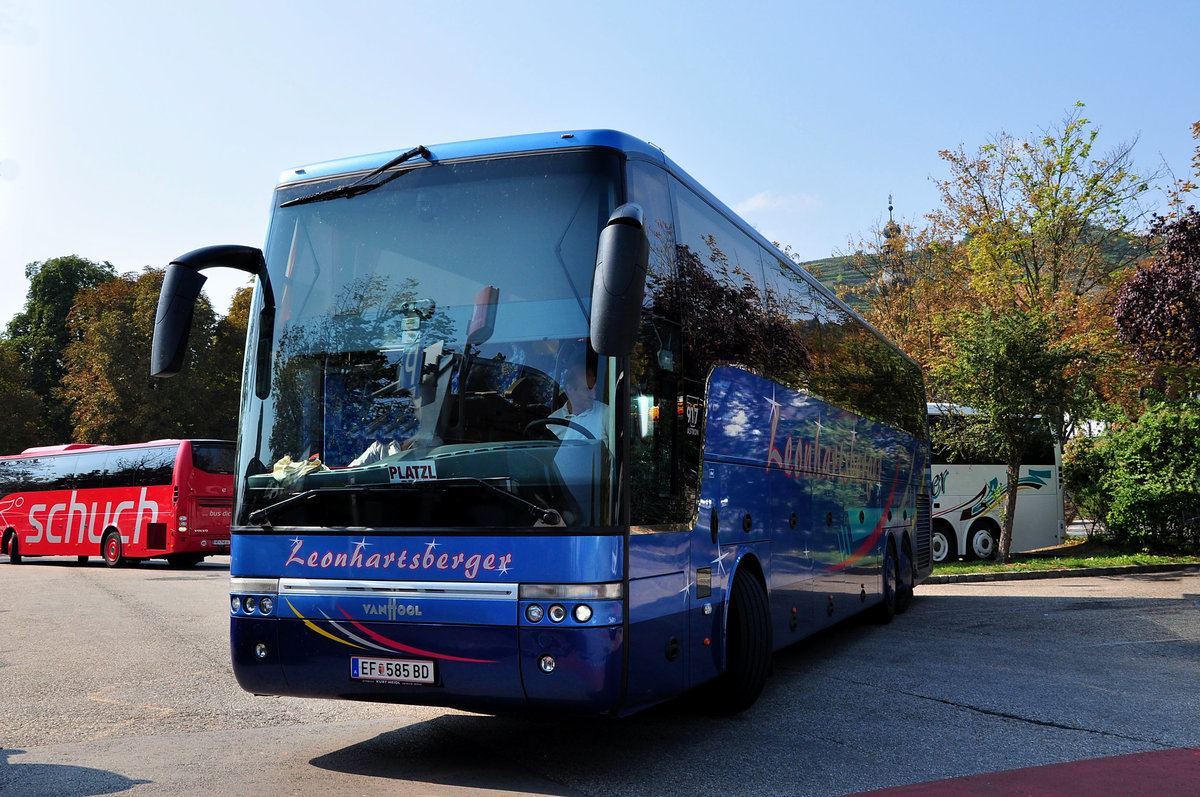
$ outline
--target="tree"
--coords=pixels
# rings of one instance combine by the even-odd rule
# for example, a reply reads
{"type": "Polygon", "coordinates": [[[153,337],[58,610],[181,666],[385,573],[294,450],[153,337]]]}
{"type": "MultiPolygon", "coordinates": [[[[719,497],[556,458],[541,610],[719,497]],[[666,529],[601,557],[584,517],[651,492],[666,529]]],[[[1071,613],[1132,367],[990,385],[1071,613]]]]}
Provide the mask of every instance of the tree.
{"type": "Polygon", "coordinates": [[[115,277],[113,266],[109,262],[98,263],[73,255],[28,264],[24,270],[30,283],[24,311],[13,318],[8,325],[8,336],[28,376],[30,388],[42,399],[42,408],[39,415],[40,441],[49,444],[64,442],[71,437],[70,410],[56,396],[64,374],[64,353],[70,341],[67,319],[77,294],[82,290],[91,289],[115,277]]]}
{"type": "Polygon", "coordinates": [[[6,409],[0,416],[0,453],[7,454],[16,453],[39,442],[38,427],[42,411],[42,401],[40,396],[28,386],[28,379],[15,347],[11,341],[0,341],[0,400],[6,409]]]}
{"type": "MultiPolygon", "coordinates": [[[[238,415],[244,350],[252,299],[252,289],[244,286],[235,293],[228,314],[217,321],[213,333],[212,343],[200,368],[206,379],[207,398],[212,411],[216,417],[236,419],[238,415]]],[[[220,436],[231,438],[236,430],[236,425],[220,436]]]]}
{"type": "Polygon", "coordinates": [[[1062,412],[1063,406],[1073,404],[1074,395],[1088,392],[1090,353],[1061,342],[1061,333],[1048,318],[1034,311],[1014,308],[1000,314],[988,309],[964,322],[956,338],[957,346],[949,357],[934,365],[935,386],[952,391],[957,401],[980,412],[956,417],[950,428],[958,431],[958,440],[948,441],[954,446],[996,452],[1006,463],[1006,486],[1004,516],[998,548],[998,560],[1006,562],[1011,549],[1012,527],[1020,478],[1020,468],[1035,441],[1031,429],[1062,412]]]}
{"type": "MultiPolygon", "coordinates": [[[[1059,441],[1066,438],[1071,418],[1096,417],[1101,397],[1133,405],[1136,387],[1111,319],[1116,284],[1143,253],[1135,229],[1145,216],[1138,200],[1149,184],[1132,171],[1132,143],[1124,143],[1102,157],[1094,151],[1099,132],[1076,106],[1058,126],[1021,140],[1003,133],[971,153],[962,147],[940,153],[950,170],[948,178],[936,181],[942,201],[921,229],[897,226],[883,232],[852,261],[866,279],[856,291],[869,303],[866,317],[915,357],[932,377],[933,398],[983,409],[979,422],[1014,475],[1020,463],[1019,431],[1047,420],[1059,441]]],[[[1011,539],[1013,489],[1001,534],[1000,557],[1006,559],[1011,539]]]]}
{"type": "MultiPolygon", "coordinates": [[[[65,352],[66,373],[59,396],[71,405],[75,441],[112,444],[160,438],[189,437],[232,438],[236,431],[236,413],[213,402],[207,389],[214,376],[209,372],[217,365],[211,356],[216,320],[207,299],[202,297],[195,307],[189,350],[180,373],[171,379],[154,379],[148,375],[153,327],[163,272],[147,268],[141,275],[125,275],[80,293],[67,323],[72,339],[65,352]]],[[[241,361],[223,363],[238,374],[241,361]]]]}

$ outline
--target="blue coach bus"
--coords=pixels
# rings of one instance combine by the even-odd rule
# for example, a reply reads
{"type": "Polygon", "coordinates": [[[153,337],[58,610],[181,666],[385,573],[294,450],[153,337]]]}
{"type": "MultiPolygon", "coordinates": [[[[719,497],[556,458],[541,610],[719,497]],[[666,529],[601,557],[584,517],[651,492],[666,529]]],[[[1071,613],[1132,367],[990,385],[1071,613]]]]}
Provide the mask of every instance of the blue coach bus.
{"type": "Polygon", "coordinates": [[[487,712],[531,710],[625,715],[704,685],[715,709],[737,712],[753,704],[765,684],[773,651],[868,608],[885,620],[905,608],[930,567],[929,452],[922,376],[912,361],[651,145],[615,131],[593,130],[512,137],[426,147],[330,162],[284,172],[277,187],[265,249],[230,245],[195,250],[169,265],[157,315],[152,371],[168,376],[182,365],[193,303],[211,266],[234,267],[257,275],[244,373],[231,562],[231,646],[235,676],[249,692],[449,706],[487,712]]]}

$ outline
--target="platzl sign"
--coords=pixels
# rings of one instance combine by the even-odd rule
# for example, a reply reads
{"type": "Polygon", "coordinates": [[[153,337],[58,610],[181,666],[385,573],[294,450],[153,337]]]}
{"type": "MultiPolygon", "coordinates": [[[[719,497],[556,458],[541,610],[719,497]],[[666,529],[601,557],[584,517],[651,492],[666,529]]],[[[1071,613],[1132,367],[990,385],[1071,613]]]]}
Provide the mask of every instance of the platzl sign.
{"type": "Polygon", "coordinates": [[[389,480],[393,483],[408,483],[420,481],[431,481],[437,479],[436,466],[435,461],[421,461],[410,463],[402,463],[388,466],[389,480]]]}

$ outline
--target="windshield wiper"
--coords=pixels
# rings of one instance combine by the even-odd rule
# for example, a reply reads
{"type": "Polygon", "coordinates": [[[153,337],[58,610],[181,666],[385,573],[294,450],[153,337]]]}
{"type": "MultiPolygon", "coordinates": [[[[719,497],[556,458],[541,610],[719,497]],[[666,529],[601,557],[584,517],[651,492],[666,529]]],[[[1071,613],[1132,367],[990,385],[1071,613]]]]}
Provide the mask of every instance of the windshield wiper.
{"type": "Polygon", "coordinates": [[[280,207],[288,207],[339,198],[350,198],[373,190],[408,172],[398,172],[373,184],[369,181],[386,171],[417,156],[432,160],[432,155],[426,147],[420,145],[399,155],[353,183],[321,191],[281,203],[280,207]]]}
{"type": "Polygon", "coordinates": [[[509,501],[528,509],[533,517],[548,525],[560,525],[563,519],[558,511],[527,500],[514,493],[476,477],[456,477],[416,482],[386,485],[365,485],[321,488],[306,490],[252,512],[249,516],[249,523],[261,526],[269,525],[271,518],[292,507],[322,494],[367,494],[417,489],[424,485],[450,486],[461,485],[475,485],[486,488],[509,501]]]}

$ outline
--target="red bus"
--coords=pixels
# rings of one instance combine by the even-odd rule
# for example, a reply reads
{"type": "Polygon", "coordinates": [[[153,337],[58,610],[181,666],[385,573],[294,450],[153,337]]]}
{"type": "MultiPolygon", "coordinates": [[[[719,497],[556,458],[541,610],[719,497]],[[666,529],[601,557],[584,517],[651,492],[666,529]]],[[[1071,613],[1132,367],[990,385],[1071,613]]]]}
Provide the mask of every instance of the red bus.
{"type": "Polygon", "coordinates": [[[173,566],[192,566],[211,554],[228,553],[233,493],[234,443],[214,440],[161,440],[114,446],[75,444],[27,449],[19,455],[0,458],[0,553],[8,553],[10,563],[19,563],[24,556],[77,556],[80,562],[99,554],[109,566],[133,564],[148,558],[164,558],[173,566]]]}

